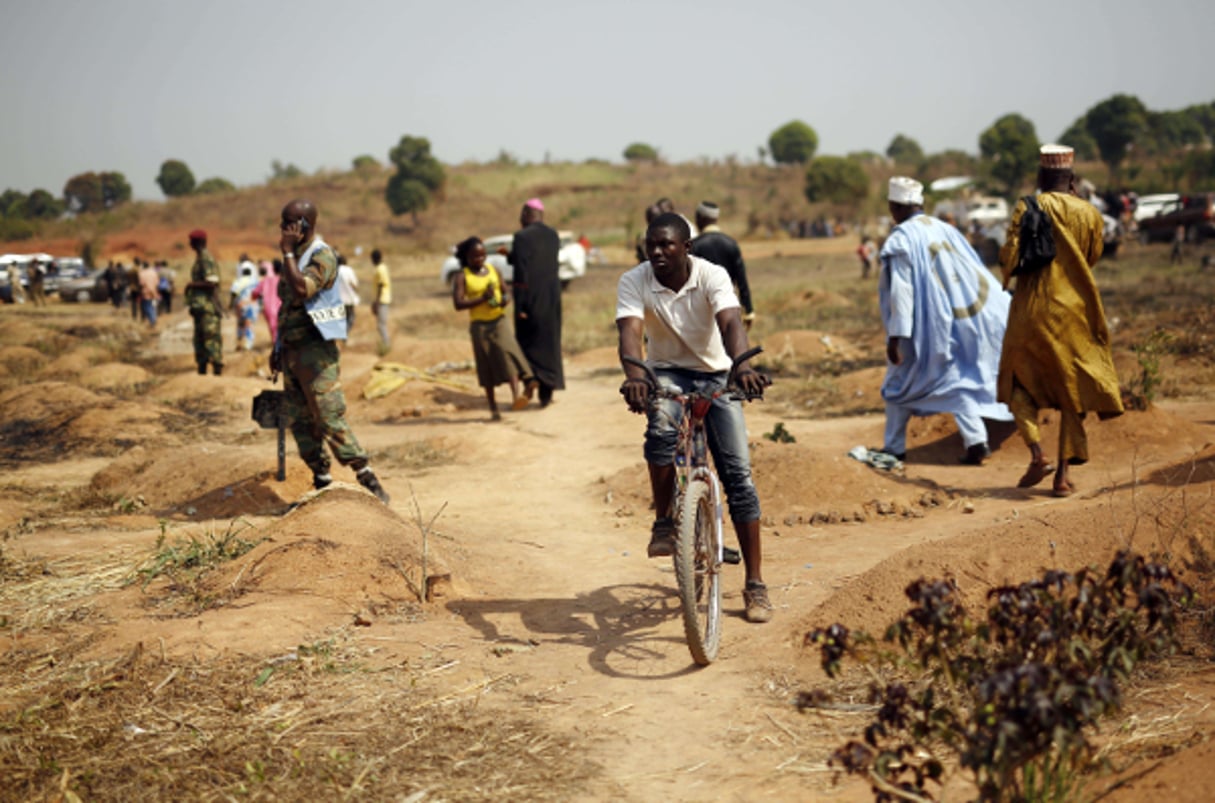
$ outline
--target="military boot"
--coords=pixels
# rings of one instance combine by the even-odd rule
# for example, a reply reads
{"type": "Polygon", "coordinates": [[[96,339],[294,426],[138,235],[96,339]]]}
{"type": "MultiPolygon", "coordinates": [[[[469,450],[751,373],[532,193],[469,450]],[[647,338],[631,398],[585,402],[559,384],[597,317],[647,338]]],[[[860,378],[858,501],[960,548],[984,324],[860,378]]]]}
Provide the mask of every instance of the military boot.
{"type": "Polygon", "coordinates": [[[368,467],[357,473],[358,483],[372,493],[382,502],[387,506],[390,502],[390,498],[383,488],[375,474],[368,467]]]}

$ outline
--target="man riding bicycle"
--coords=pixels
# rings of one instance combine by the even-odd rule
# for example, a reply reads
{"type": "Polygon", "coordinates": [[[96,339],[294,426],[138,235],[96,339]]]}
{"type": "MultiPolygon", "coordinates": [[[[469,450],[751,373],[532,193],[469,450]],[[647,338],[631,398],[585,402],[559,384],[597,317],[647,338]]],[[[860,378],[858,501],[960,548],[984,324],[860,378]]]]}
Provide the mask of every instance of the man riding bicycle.
{"type": "MultiPolygon", "coordinates": [[[[671,514],[675,475],[674,459],[680,411],[678,403],[663,399],[655,409],[648,405],[650,386],[641,369],[624,361],[625,356],[642,360],[644,338],[650,363],[661,382],[685,391],[719,389],[725,386],[733,358],[748,350],[747,333],[727,270],[689,253],[691,236],[687,221],[674,212],[656,216],[647,229],[644,248],[649,260],[626,272],[619,280],[616,317],[623,370],[627,376],[620,390],[632,412],[648,414],[644,448],[656,515],[647,554],[651,557],[670,556],[674,550],[675,527],[671,514]]],[[[760,505],[752,479],[742,403],[724,394],[715,400],[706,420],[709,446],[728,499],[731,519],[741,548],[747,578],[744,590],[745,616],[751,622],[768,622],[774,613],[761,574],[760,505]]],[[[737,384],[748,398],[761,397],[768,380],[743,361],[736,370],[737,384]]]]}

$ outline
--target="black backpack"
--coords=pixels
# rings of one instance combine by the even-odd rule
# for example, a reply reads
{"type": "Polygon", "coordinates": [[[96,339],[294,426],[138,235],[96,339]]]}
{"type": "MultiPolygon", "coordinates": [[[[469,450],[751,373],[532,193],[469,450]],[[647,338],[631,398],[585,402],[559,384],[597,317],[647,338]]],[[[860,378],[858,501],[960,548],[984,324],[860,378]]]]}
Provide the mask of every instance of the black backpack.
{"type": "Polygon", "coordinates": [[[1013,276],[1025,276],[1036,272],[1050,264],[1056,256],[1056,250],[1051,219],[1039,206],[1035,197],[1029,195],[1024,197],[1025,208],[1020,221],[1019,246],[1018,262],[1012,273],[1013,276]]]}

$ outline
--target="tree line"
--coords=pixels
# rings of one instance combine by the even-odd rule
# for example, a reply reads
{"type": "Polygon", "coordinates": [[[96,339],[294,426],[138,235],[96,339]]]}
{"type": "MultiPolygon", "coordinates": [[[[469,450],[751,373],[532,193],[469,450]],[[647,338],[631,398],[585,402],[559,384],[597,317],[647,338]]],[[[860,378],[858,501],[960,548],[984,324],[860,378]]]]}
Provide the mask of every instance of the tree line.
{"type": "MultiPolygon", "coordinates": [[[[1215,102],[1194,105],[1175,111],[1152,112],[1134,95],[1117,94],[1092,106],[1056,140],[1075,149],[1078,161],[1102,161],[1108,166],[1111,184],[1141,177],[1146,162],[1156,169],[1154,181],[1176,184],[1185,181],[1199,185],[1215,180],[1215,102]],[[1135,170],[1125,170],[1129,162],[1137,162],[1135,170]]],[[[979,157],[955,149],[927,155],[916,140],[901,132],[895,135],[884,153],[887,161],[927,181],[949,175],[970,175],[1003,194],[1014,197],[1035,174],[1041,142],[1032,121],[1017,113],[1008,113],[979,133],[979,157]]],[[[865,150],[842,156],[816,156],[819,136],[806,122],[796,119],[774,130],[759,151],[761,161],[768,156],[779,165],[795,165],[805,168],[804,195],[810,203],[827,202],[851,207],[865,200],[871,187],[865,164],[882,161],[882,156],[865,150]]],[[[658,151],[648,143],[632,142],[622,154],[628,162],[658,161],[658,151]]]]}
{"type": "MultiPolygon", "coordinates": [[[[892,163],[926,181],[948,175],[972,175],[1006,195],[1015,196],[1034,174],[1040,142],[1033,123],[1018,113],[1003,115],[978,135],[979,157],[957,149],[926,155],[917,141],[903,132],[895,134],[883,156],[866,150],[841,156],[817,155],[818,135],[809,124],[796,119],[776,129],[758,150],[761,163],[769,156],[777,165],[797,165],[805,170],[804,194],[808,201],[853,206],[865,200],[871,188],[867,164],[892,163]]],[[[1151,111],[1134,95],[1117,94],[1092,106],[1057,139],[1075,148],[1079,161],[1102,160],[1109,169],[1111,183],[1142,177],[1141,168],[1150,162],[1157,182],[1201,184],[1215,180],[1215,101],[1171,111],[1151,111]]],[[[85,172],[69,178],[60,197],[40,187],[27,194],[10,188],[0,194],[0,239],[23,239],[33,236],[36,222],[56,219],[67,213],[79,215],[106,211],[131,200],[131,186],[121,171],[85,172]]],[[[417,215],[442,195],[446,174],[426,138],[404,135],[388,154],[393,171],[384,189],[384,201],[394,215],[417,215]]],[[[162,163],[155,181],[167,198],[232,191],[235,185],[217,176],[199,182],[183,159],[168,159],[162,163]]],[[[622,152],[629,163],[658,161],[659,151],[645,142],[632,142],[622,152]]],[[[304,174],[297,166],[273,161],[270,181],[291,179],[304,174]]],[[[355,171],[373,175],[383,169],[371,155],[359,155],[351,162],[355,171]]]]}

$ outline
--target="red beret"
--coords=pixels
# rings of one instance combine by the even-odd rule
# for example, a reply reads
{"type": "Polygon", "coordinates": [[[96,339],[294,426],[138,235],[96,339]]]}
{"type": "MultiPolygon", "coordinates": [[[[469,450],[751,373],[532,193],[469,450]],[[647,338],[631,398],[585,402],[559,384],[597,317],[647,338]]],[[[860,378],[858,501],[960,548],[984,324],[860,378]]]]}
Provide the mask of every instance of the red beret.
{"type": "Polygon", "coordinates": [[[208,238],[205,230],[200,229],[196,229],[191,231],[188,238],[192,241],[197,240],[204,241],[208,238]]]}

